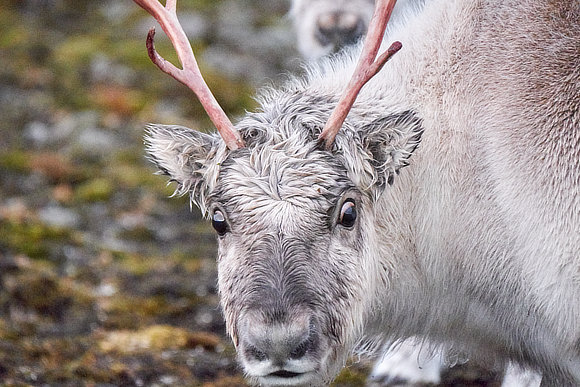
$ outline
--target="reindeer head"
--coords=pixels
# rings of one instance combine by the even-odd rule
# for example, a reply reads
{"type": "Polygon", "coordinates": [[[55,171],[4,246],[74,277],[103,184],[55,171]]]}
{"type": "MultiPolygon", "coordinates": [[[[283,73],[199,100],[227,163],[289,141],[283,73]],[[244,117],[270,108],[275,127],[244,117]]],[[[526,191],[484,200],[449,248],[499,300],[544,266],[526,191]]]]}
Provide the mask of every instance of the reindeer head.
{"type": "Polygon", "coordinates": [[[178,183],[178,193],[188,193],[211,221],[218,236],[218,270],[221,301],[229,332],[237,347],[240,360],[249,376],[262,385],[321,385],[329,383],[344,363],[361,332],[373,299],[372,295],[382,270],[377,255],[375,201],[416,147],[421,131],[420,122],[410,111],[363,123],[357,115],[356,126],[347,121],[337,137],[332,151],[325,150],[317,140],[322,127],[320,105],[305,97],[290,96],[286,101],[264,101],[265,106],[280,108],[250,115],[237,125],[246,147],[230,152],[219,137],[176,126],[150,126],[147,139],[148,153],[161,170],[178,183]]]}
{"type": "MultiPolygon", "coordinates": [[[[239,359],[252,382],[263,385],[305,385],[314,386],[328,384],[340,369],[360,336],[374,299],[373,295],[383,269],[377,256],[374,203],[407,160],[418,144],[421,132],[420,120],[410,111],[383,115],[379,118],[355,107],[346,121],[345,117],[355,99],[352,92],[342,99],[352,99],[347,110],[337,113],[343,118],[327,120],[337,102],[335,96],[315,96],[303,90],[300,82],[294,82],[285,89],[269,93],[260,100],[262,111],[249,114],[234,127],[227,126],[233,141],[177,126],[150,125],[146,141],[148,153],[160,170],[178,184],[177,194],[190,194],[192,200],[211,221],[218,236],[218,284],[228,331],[237,348],[239,359]]],[[[355,82],[359,89],[386,60],[384,55],[375,66],[355,82]]],[[[157,64],[161,63],[153,51],[150,38],[149,50],[157,64]]],[[[174,11],[174,2],[166,5],[174,11]]]]}

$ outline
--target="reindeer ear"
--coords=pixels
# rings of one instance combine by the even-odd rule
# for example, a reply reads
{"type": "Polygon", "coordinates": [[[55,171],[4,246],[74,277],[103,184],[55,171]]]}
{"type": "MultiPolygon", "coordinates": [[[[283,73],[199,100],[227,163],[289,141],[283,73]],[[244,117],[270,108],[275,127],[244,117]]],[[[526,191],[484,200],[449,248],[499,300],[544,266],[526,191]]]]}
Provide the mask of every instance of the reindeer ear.
{"type": "Polygon", "coordinates": [[[182,195],[190,192],[195,203],[202,204],[199,199],[203,197],[208,185],[206,178],[208,169],[212,169],[209,165],[214,165],[219,142],[219,138],[184,127],[169,125],[152,125],[147,126],[147,133],[144,140],[149,159],[154,162],[162,173],[170,177],[170,180],[179,183],[175,195],[182,195]]]}
{"type": "Polygon", "coordinates": [[[378,186],[384,186],[386,182],[390,185],[393,184],[394,176],[399,173],[400,169],[408,165],[409,159],[419,144],[423,132],[422,121],[413,111],[405,111],[405,112],[394,114],[379,118],[366,125],[362,129],[361,136],[363,140],[363,145],[372,156],[371,163],[375,170],[378,186]]]}

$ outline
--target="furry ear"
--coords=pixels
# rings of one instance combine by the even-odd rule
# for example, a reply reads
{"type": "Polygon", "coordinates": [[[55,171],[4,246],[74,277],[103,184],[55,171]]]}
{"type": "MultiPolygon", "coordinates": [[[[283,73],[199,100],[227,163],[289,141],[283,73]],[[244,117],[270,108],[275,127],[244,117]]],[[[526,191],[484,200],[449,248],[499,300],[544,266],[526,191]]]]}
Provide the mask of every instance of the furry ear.
{"type": "Polygon", "coordinates": [[[386,183],[393,184],[394,178],[402,168],[409,164],[408,160],[419,144],[423,132],[422,121],[413,111],[403,111],[405,112],[390,115],[376,119],[362,128],[360,134],[365,148],[372,156],[371,162],[376,174],[376,183],[378,187],[384,187],[386,183]]]}
{"type": "Polygon", "coordinates": [[[170,181],[175,181],[178,185],[174,195],[183,195],[190,192],[192,201],[203,210],[206,195],[213,186],[213,180],[217,177],[211,172],[217,170],[220,141],[218,137],[200,132],[182,126],[150,124],[147,128],[147,132],[144,139],[148,158],[157,165],[161,173],[170,177],[170,181]]]}

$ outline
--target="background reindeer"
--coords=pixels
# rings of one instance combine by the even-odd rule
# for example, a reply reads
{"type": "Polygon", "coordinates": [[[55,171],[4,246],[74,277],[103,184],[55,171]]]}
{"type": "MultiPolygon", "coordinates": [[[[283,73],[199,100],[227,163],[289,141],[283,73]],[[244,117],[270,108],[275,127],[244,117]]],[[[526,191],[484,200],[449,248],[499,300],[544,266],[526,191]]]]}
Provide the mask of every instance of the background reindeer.
{"type": "MultiPolygon", "coordinates": [[[[575,385],[580,382],[578,257],[580,227],[578,195],[579,154],[578,135],[578,4],[469,3],[434,1],[412,22],[412,32],[403,27],[390,33],[408,40],[407,50],[362,93],[334,142],[326,137],[327,151],[317,138],[354,64],[352,53],[312,71],[305,81],[295,80],[279,92],[269,91],[261,100],[262,110],[241,120],[236,129],[212,115],[225,140],[177,127],[150,127],[149,151],[157,163],[210,217],[220,237],[220,290],[228,327],[248,376],[261,384],[316,385],[330,382],[356,343],[379,334],[399,338],[417,334],[446,343],[482,359],[493,357],[499,366],[513,360],[543,372],[543,385],[575,385]],[[545,165],[561,172],[554,177],[545,165]]],[[[174,13],[175,2],[168,2],[167,8],[174,13]]]]}
{"type": "MultiPolygon", "coordinates": [[[[346,46],[356,44],[366,33],[374,8],[374,0],[293,0],[291,5],[290,14],[297,39],[297,48],[304,57],[310,60],[314,60],[328,54],[333,53],[346,46]]],[[[399,0],[394,9],[391,23],[404,20],[422,7],[424,0],[399,0]]]]}

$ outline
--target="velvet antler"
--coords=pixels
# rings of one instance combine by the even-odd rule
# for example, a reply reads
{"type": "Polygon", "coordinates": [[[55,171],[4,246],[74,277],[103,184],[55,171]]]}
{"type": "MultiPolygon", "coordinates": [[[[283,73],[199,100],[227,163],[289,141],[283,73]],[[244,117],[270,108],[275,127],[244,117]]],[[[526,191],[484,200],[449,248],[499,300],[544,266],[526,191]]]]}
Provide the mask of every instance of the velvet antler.
{"type": "Polygon", "coordinates": [[[157,0],[133,0],[140,6],[153,16],[159,23],[172,43],[177,53],[182,69],[178,68],[160,56],[154,48],[154,42],[155,28],[151,29],[148,34],[146,43],[149,56],[153,62],[163,71],[190,88],[196,95],[220,134],[229,149],[234,150],[244,146],[243,140],[211,92],[202,76],[189,41],[176,16],[176,0],[167,0],[165,7],[157,0]]]}
{"type": "Polygon", "coordinates": [[[375,8],[363,46],[362,52],[352,77],[341,97],[337,105],[331,114],[318,140],[325,142],[325,149],[330,150],[336,136],[354,103],[362,87],[375,75],[381,70],[384,65],[403,45],[399,42],[394,42],[379,58],[375,60],[383,38],[385,30],[395,4],[397,0],[377,0],[375,8]]]}

